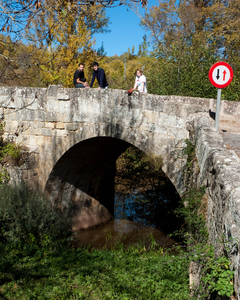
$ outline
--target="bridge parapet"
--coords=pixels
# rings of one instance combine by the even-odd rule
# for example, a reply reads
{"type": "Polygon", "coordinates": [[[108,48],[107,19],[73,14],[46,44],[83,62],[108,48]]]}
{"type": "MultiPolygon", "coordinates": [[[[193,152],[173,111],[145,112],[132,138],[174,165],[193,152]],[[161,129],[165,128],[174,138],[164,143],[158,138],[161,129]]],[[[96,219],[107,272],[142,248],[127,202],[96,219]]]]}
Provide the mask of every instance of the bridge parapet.
{"type": "Polygon", "coordinates": [[[214,247],[216,255],[228,253],[227,254],[231,262],[231,265],[235,272],[234,279],[235,292],[238,300],[240,297],[240,210],[240,159],[235,151],[227,149],[223,142],[222,136],[216,132],[215,127],[209,126],[208,119],[204,115],[198,114],[189,119],[188,126],[190,134],[190,139],[196,146],[196,154],[200,171],[198,180],[200,185],[206,187],[207,199],[207,221],[209,233],[209,237],[214,247]]]}

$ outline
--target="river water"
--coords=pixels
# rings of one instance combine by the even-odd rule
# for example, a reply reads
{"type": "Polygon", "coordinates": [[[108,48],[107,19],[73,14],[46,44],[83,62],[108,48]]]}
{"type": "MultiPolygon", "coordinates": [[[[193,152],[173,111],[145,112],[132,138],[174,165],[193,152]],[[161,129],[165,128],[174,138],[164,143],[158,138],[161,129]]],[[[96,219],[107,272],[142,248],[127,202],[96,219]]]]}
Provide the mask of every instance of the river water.
{"type": "Polygon", "coordinates": [[[76,242],[74,243],[76,247],[87,246],[92,247],[90,248],[100,249],[104,247],[108,249],[117,248],[121,244],[125,247],[130,246],[136,244],[143,244],[147,247],[152,243],[154,239],[157,244],[162,247],[168,247],[172,246],[175,242],[172,238],[168,237],[165,233],[158,229],[153,228],[149,226],[142,225],[133,221],[117,219],[115,219],[109,223],[99,227],[83,231],[79,231],[75,234],[76,242]]]}
{"type": "MultiPolygon", "coordinates": [[[[88,230],[75,232],[74,236],[75,240],[74,245],[76,247],[80,247],[84,246],[97,249],[105,248],[110,249],[120,247],[120,246],[125,248],[137,244],[144,245],[147,247],[155,241],[160,247],[169,247],[176,243],[173,239],[169,237],[161,230],[155,227],[159,220],[160,214],[156,213],[158,209],[155,204],[142,201],[136,198],[134,194],[133,195],[125,197],[119,195],[115,195],[115,212],[114,219],[109,223],[96,228],[90,229],[88,230]]],[[[165,201],[164,197],[161,198],[165,201]]]]}

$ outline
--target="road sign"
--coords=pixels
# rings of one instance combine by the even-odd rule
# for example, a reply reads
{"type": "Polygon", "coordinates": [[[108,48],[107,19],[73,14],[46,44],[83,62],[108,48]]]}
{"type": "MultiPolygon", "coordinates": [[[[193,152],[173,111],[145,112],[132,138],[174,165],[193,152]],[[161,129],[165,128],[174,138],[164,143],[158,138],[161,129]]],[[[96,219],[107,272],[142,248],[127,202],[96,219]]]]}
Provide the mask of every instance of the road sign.
{"type": "Polygon", "coordinates": [[[233,76],[233,71],[230,65],[224,62],[219,62],[217,63],[216,63],[210,68],[209,73],[209,79],[212,84],[213,85],[218,88],[217,95],[216,115],[215,116],[215,127],[218,132],[219,117],[220,111],[221,93],[221,89],[224,88],[230,84],[232,80],[233,76]]]}
{"type": "Polygon", "coordinates": [[[213,85],[219,89],[224,88],[230,84],[232,80],[233,76],[233,71],[230,65],[224,62],[219,62],[217,63],[216,63],[210,68],[209,73],[209,79],[212,84],[213,85]]]}

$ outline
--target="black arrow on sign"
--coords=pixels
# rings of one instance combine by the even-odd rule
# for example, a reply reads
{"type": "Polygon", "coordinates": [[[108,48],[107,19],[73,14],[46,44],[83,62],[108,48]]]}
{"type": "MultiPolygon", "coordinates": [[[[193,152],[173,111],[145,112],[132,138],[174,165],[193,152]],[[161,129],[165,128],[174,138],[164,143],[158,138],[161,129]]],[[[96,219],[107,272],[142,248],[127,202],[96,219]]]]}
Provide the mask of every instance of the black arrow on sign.
{"type": "Polygon", "coordinates": [[[217,69],[217,77],[216,75],[217,80],[220,78],[219,73],[219,69],[217,69]]]}

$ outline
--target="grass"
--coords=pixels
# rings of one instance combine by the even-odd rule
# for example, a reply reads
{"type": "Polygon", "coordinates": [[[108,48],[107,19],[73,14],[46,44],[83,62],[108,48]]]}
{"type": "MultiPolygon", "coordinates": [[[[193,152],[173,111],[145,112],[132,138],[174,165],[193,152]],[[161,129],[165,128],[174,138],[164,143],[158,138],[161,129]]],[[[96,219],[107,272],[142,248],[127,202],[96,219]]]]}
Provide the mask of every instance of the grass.
{"type": "Polygon", "coordinates": [[[120,250],[92,250],[91,252],[86,249],[61,249],[57,251],[37,251],[33,254],[22,254],[22,251],[16,249],[8,250],[2,250],[5,254],[2,258],[0,264],[0,298],[5,299],[88,299],[117,299],[128,300],[165,299],[189,299],[188,265],[189,261],[186,259],[179,260],[178,256],[172,254],[162,249],[146,251],[146,249],[138,247],[131,247],[126,251],[120,250]]]}
{"type": "MultiPolygon", "coordinates": [[[[184,254],[178,256],[171,254],[169,250],[164,250],[157,245],[152,236],[151,244],[147,247],[145,242],[139,241],[138,245],[127,248],[121,243],[113,243],[111,250],[104,249],[100,250],[81,248],[76,249],[70,246],[70,234],[71,222],[68,222],[68,214],[64,220],[64,215],[54,212],[51,205],[41,193],[22,184],[18,186],[1,185],[0,196],[0,299],[18,300],[35,299],[84,299],[88,300],[107,299],[127,299],[131,300],[160,299],[188,299],[189,294],[188,271],[189,258],[184,254]]],[[[108,236],[107,243],[112,237],[108,236]]]]}

